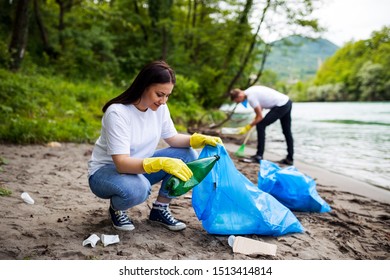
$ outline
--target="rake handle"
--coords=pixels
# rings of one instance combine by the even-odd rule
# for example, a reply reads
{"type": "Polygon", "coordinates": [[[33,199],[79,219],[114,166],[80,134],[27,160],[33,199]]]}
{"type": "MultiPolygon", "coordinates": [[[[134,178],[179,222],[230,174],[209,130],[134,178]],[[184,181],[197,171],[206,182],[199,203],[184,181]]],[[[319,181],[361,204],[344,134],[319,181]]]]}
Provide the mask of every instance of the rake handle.
{"type": "Polygon", "coordinates": [[[246,145],[247,141],[248,141],[251,134],[255,127],[252,127],[248,132],[244,140],[243,145],[246,145]]]}

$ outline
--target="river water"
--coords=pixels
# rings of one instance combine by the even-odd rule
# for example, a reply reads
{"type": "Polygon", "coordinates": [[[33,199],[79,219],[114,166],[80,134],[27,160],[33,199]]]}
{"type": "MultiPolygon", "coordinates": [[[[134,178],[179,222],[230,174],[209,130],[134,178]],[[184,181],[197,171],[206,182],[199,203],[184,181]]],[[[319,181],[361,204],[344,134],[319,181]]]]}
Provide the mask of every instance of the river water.
{"type": "MultiPolygon", "coordinates": [[[[369,183],[390,190],[390,102],[371,103],[363,102],[343,102],[341,103],[294,103],[292,113],[292,127],[295,151],[295,159],[369,183]]],[[[284,138],[278,121],[267,128],[266,145],[266,150],[285,157],[286,149],[284,138]]]]}
{"type": "MultiPolygon", "coordinates": [[[[350,102],[330,103],[326,102],[320,103],[296,103],[292,107],[292,128],[294,140],[295,159],[319,167],[363,181],[370,184],[390,190],[390,102],[350,102]]],[[[266,131],[266,143],[265,150],[282,157],[286,156],[286,146],[279,121],[268,127],[266,131]]],[[[244,125],[254,116],[252,109],[238,108],[237,120],[229,123],[233,126],[244,125]]],[[[256,138],[256,132],[254,132],[251,139],[256,138]]],[[[268,110],[264,110],[265,115],[268,110]]],[[[224,109],[230,108],[225,106],[224,109]]]]}

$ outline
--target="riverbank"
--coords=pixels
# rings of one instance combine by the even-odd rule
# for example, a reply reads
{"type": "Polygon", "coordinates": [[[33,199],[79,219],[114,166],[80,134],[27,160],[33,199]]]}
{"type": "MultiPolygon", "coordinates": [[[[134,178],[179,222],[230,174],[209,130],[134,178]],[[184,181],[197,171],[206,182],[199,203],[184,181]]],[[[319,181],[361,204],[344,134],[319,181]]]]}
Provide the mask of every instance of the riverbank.
{"type": "MultiPolygon", "coordinates": [[[[107,213],[108,202],[94,196],[89,189],[86,176],[87,162],[92,152],[92,145],[84,144],[62,143],[60,147],[51,147],[39,145],[0,145],[0,156],[9,163],[1,166],[0,179],[1,187],[13,192],[8,196],[0,196],[0,259],[14,260],[31,259],[90,260],[94,259],[109,260],[220,260],[256,260],[260,259],[279,260],[355,260],[360,259],[377,260],[390,259],[389,235],[390,217],[388,211],[390,204],[342,188],[351,183],[351,189],[356,190],[355,182],[342,183],[334,173],[329,174],[322,170],[303,170],[303,163],[296,161],[297,168],[316,179],[318,194],[331,206],[332,211],[328,213],[294,213],[305,229],[305,233],[285,235],[277,237],[250,235],[246,237],[276,245],[278,250],[275,256],[260,255],[250,256],[232,252],[232,248],[228,245],[227,236],[211,235],[204,230],[201,223],[196,217],[191,204],[191,192],[171,202],[172,213],[187,224],[187,228],[180,232],[171,232],[147,221],[151,205],[157,194],[158,186],[154,187],[151,195],[146,202],[131,209],[128,213],[135,223],[135,230],[128,232],[118,232],[113,229],[107,213]],[[94,248],[82,245],[83,241],[92,234],[118,235],[120,242],[105,247],[100,241],[94,248]],[[23,202],[20,196],[22,192],[28,192],[36,203],[32,205],[23,202]],[[339,187],[331,182],[341,183],[339,187]]],[[[258,164],[247,164],[241,162],[232,154],[230,155],[237,169],[253,182],[257,181],[258,164]]],[[[224,140],[225,146],[232,152],[238,146],[224,140]]],[[[252,152],[248,146],[247,152],[252,152]]]]}

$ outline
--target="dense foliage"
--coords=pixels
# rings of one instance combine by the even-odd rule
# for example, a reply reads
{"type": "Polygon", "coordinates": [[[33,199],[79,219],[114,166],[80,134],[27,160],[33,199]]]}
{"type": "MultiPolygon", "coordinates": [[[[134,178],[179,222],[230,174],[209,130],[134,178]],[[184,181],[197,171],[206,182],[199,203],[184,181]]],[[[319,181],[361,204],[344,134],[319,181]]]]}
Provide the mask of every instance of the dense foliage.
{"type": "Polygon", "coordinates": [[[100,128],[101,108],[104,103],[127,87],[141,67],[152,60],[165,59],[176,71],[178,78],[174,93],[169,103],[175,123],[182,129],[192,123],[197,122],[207,113],[218,107],[226,101],[226,94],[231,87],[246,86],[250,73],[257,72],[255,60],[261,53],[252,46],[264,44],[259,31],[276,26],[270,23],[276,13],[291,27],[282,31],[292,30],[299,25],[304,30],[319,30],[315,19],[307,20],[314,8],[312,2],[305,0],[298,5],[289,1],[266,0],[261,2],[250,0],[203,1],[195,0],[77,0],[15,0],[0,2],[0,66],[1,70],[0,89],[1,107],[0,140],[22,143],[37,143],[51,140],[70,141],[92,141],[100,128]]]}
{"type": "Polygon", "coordinates": [[[374,32],[370,39],[354,42],[350,42],[337,51],[334,55],[324,62],[322,66],[317,73],[313,81],[305,86],[300,86],[304,89],[301,93],[300,100],[319,101],[390,101],[390,28],[385,26],[382,30],[374,32]]]}

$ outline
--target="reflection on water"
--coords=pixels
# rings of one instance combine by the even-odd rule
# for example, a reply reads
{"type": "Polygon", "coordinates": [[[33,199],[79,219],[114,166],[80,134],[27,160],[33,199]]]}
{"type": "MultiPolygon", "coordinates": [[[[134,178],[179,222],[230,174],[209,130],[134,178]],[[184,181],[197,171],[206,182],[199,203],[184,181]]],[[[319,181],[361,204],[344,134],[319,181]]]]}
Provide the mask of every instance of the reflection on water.
{"type": "MultiPolygon", "coordinates": [[[[367,182],[390,190],[390,102],[376,103],[346,103],[294,103],[292,114],[292,127],[295,144],[295,159],[299,160],[367,182]]],[[[267,127],[266,151],[285,156],[286,152],[286,146],[279,122],[267,127]]]]}

